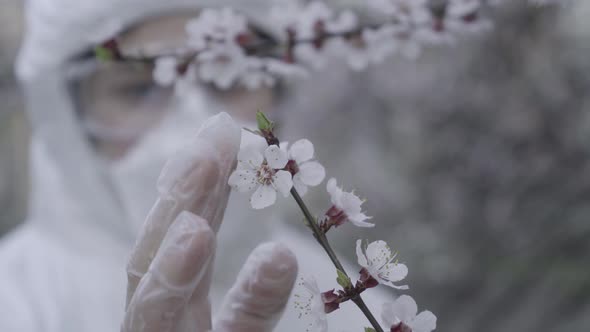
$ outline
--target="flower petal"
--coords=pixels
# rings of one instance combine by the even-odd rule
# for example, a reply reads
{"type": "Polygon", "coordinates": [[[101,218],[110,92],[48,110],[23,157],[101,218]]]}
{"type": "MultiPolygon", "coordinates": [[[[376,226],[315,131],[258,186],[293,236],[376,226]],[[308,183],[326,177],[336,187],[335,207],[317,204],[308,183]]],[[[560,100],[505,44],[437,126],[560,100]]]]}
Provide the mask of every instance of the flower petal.
{"type": "Polygon", "coordinates": [[[252,195],[250,200],[251,206],[255,209],[262,209],[266,207],[271,206],[276,200],[276,193],[275,189],[271,186],[265,185],[260,185],[257,189],[252,195]]]}
{"type": "Polygon", "coordinates": [[[238,159],[242,167],[250,169],[256,169],[260,167],[263,161],[263,156],[260,152],[258,148],[254,146],[247,146],[240,150],[238,154],[238,159]]]}
{"type": "Polygon", "coordinates": [[[337,182],[335,178],[331,178],[327,183],[327,190],[330,195],[331,200],[332,204],[337,205],[335,206],[341,207],[340,200],[341,202],[341,197],[343,192],[342,189],[337,186],[337,182]]]}
{"type": "Polygon", "coordinates": [[[303,287],[308,291],[310,298],[310,313],[314,319],[313,323],[319,326],[323,326],[326,319],[326,314],[324,310],[324,304],[322,298],[321,293],[316,280],[313,276],[309,276],[303,280],[303,287]]]}
{"type": "Polygon", "coordinates": [[[388,270],[387,269],[388,274],[388,278],[387,279],[392,282],[395,282],[403,280],[407,275],[408,273],[408,269],[406,265],[401,263],[389,263],[388,270]]]}
{"type": "Polygon", "coordinates": [[[385,267],[378,272],[378,278],[379,282],[390,287],[397,289],[405,290],[409,289],[408,285],[395,285],[394,282],[401,281],[406,277],[408,273],[408,269],[405,264],[397,263],[388,263],[385,267]]]}
{"type": "Polygon", "coordinates": [[[368,265],[367,257],[366,256],[362,249],[362,240],[358,239],[356,243],[356,247],[357,261],[359,265],[366,268],[368,265]]]}
{"type": "Polygon", "coordinates": [[[413,321],[408,323],[408,325],[412,330],[414,332],[429,332],[433,331],[436,327],[436,323],[437,319],[433,313],[429,311],[423,311],[417,315],[413,321]]]}
{"type": "Polygon", "coordinates": [[[305,276],[300,284],[305,290],[306,294],[299,296],[299,303],[296,302],[296,307],[302,311],[300,315],[308,315],[311,322],[309,331],[316,331],[327,332],[327,316],[323,299],[316,280],[311,276],[305,276]]]}
{"type": "Polygon", "coordinates": [[[177,62],[176,58],[172,57],[161,57],[156,60],[154,69],[153,74],[154,81],[162,86],[166,86],[171,85],[178,76],[176,70],[177,62]]]}
{"type": "Polygon", "coordinates": [[[307,191],[308,190],[307,185],[302,182],[300,173],[296,173],[293,177],[293,184],[300,196],[304,196],[307,191]]]}
{"type": "Polygon", "coordinates": [[[308,139],[302,139],[295,142],[291,147],[289,151],[289,158],[295,160],[298,164],[309,160],[313,158],[314,153],[314,149],[313,145],[308,139]]]}
{"type": "Polygon", "coordinates": [[[327,316],[325,315],[321,316],[316,316],[314,321],[313,324],[315,331],[320,332],[328,332],[328,327],[327,316]]]}
{"type": "Polygon", "coordinates": [[[359,214],[351,216],[347,215],[350,222],[356,226],[359,227],[373,227],[376,225],[375,224],[364,221],[372,218],[367,216],[363,213],[359,213],[359,214]]]}
{"type": "Polygon", "coordinates": [[[386,265],[389,261],[391,257],[391,250],[385,241],[379,240],[370,243],[366,248],[366,252],[367,258],[371,261],[372,265],[374,265],[378,268],[386,265]]]}
{"type": "Polygon", "coordinates": [[[320,293],[319,287],[316,280],[313,276],[306,276],[303,280],[302,286],[311,294],[309,295],[314,295],[321,296],[321,291],[320,293]]]}
{"type": "Polygon", "coordinates": [[[249,169],[237,169],[229,176],[228,184],[235,189],[240,192],[247,192],[255,189],[258,184],[256,180],[256,171],[249,169]]]}
{"type": "Polygon", "coordinates": [[[337,180],[334,178],[330,178],[327,183],[327,186],[326,186],[328,193],[333,194],[331,193],[335,192],[338,187],[337,186],[337,180]]]}
{"type": "Polygon", "coordinates": [[[395,324],[399,323],[400,320],[396,317],[396,313],[394,310],[393,302],[384,302],[382,306],[381,318],[384,324],[387,328],[387,329],[395,324]]]}
{"type": "Polygon", "coordinates": [[[268,144],[264,138],[258,135],[243,129],[242,128],[241,137],[241,148],[252,148],[256,150],[262,155],[264,151],[268,146],[268,144]]]}
{"type": "Polygon", "coordinates": [[[361,206],[363,202],[361,199],[352,193],[347,192],[343,192],[341,196],[341,200],[340,201],[342,205],[341,207],[345,212],[348,216],[355,215],[361,213],[361,206]]]}
{"type": "Polygon", "coordinates": [[[275,169],[281,169],[285,167],[288,161],[287,154],[281,150],[279,146],[275,145],[270,145],[272,146],[268,146],[264,152],[264,156],[269,166],[275,169]]]}
{"type": "Polygon", "coordinates": [[[391,306],[393,315],[405,323],[408,323],[416,317],[417,309],[417,304],[411,296],[406,295],[402,295],[393,302],[391,306]]]}
{"type": "Polygon", "coordinates": [[[288,156],[288,152],[289,142],[287,141],[283,141],[285,142],[280,142],[280,146],[281,150],[283,150],[288,156]]]}
{"type": "Polygon", "coordinates": [[[323,180],[325,176],[325,169],[320,163],[313,161],[310,162],[306,162],[299,165],[299,170],[298,174],[300,174],[301,181],[305,184],[309,186],[316,186],[320,184],[323,180]]]}
{"type": "Polygon", "coordinates": [[[402,285],[398,286],[392,283],[386,283],[384,282],[385,285],[391,287],[395,289],[404,290],[408,290],[409,288],[409,286],[407,285],[402,285]]]}
{"type": "Polygon", "coordinates": [[[293,183],[291,173],[282,170],[277,172],[276,173],[273,178],[273,184],[276,189],[286,197],[288,196],[290,191],[293,186],[293,183]]]}

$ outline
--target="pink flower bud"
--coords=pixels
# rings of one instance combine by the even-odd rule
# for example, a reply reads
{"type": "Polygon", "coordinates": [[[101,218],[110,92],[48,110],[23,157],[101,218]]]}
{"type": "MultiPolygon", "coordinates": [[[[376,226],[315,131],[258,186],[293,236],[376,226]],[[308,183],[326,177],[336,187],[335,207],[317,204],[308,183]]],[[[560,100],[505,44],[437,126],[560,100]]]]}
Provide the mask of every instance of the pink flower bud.
{"type": "Polygon", "coordinates": [[[325,313],[330,313],[338,309],[339,309],[340,300],[340,296],[334,292],[334,288],[332,290],[324,292],[321,294],[322,300],[324,303],[324,307],[325,313]]]}

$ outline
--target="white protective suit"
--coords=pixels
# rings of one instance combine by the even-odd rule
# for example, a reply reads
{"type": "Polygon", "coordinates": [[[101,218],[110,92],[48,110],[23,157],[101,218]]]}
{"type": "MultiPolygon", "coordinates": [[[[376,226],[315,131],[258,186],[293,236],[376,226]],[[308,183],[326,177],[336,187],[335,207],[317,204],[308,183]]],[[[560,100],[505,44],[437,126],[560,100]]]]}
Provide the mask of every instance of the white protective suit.
{"type": "MultiPolygon", "coordinates": [[[[119,29],[149,17],[179,9],[228,4],[260,19],[268,4],[262,0],[225,1],[221,0],[32,0],[27,3],[27,32],[17,64],[17,73],[25,90],[33,133],[31,148],[31,164],[32,186],[28,218],[22,226],[4,238],[0,246],[0,331],[31,331],[58,332],[115,331],[120,328],[125,310],[126,264],[138,231],[138,210],[146,209],[143,215],[148,213],[149,206],[157,199],[156,179],[166,157],[171,156],[178,144],[177,140],[161,139],[166,130],[154,130],[126,160],[134,171],[146,165],[147,172],[127,172],[127,178],[136,175],[135,183],[144,185],[145,190],[133,189],[128,194],[116,175],[97,158],[87,141],[76,117],[71,96],[66,83],[65,63],[72,56],[119,29]]],[[[253,211],[248,208],[247,197],[232,195],[217,242],[216,261],[211,296],[214,311],[219,307],[222,297],[235,280],[237,272],[249,253],[262,241],[271,239],[282,243],[295,252],[301,275],[313,274],[324,291],[335,287],[335,272],[328,259],[312,238],[293,231],[267,211],[253,211]]],[[[362,314],[350,303],[330,316],[330,331],[361,331],[368,323],[362,314]]],[[[300,318],[290,302],[276,331],[305,331],[309,322],[300,318]]],[[[381,301],[374,296],[375,292],[363,295],[373,313],[379,313],[381,301]]],[[[204,119],[211,110],[204,101],[201,113],[194,115],[193,119],[204,119]]],[[[201,123],[194,122],[193,134],[201,123]]],[[[162,127],[171,126],[172,121],[162,127]]]]}

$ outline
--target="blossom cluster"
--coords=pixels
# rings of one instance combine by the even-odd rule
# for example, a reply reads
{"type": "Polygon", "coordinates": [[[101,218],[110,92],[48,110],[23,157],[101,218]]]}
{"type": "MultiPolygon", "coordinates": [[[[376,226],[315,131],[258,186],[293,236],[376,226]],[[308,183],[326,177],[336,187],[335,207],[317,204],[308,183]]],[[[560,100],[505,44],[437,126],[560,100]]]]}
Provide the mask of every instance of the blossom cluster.
{"type": "MultiPolygon", "coordinates": [[[[307,76],[309,68],[316,69],[337,58],[345,61],[353,70],[362,70],[371,65],[380,63],[390,56],[399,55],[415,59],[424,47],[429,45],[454,43],[459,36],[487,30],[492,27],[492,22],[483,15],[483,8],[502,1],[494,0],[365,0],[362,16],[351,10],[336,10],[319,0],[275,0],[265,17],[258,18],[269,23],[273,31],[273,38],[268,34],[263,34],[249,23],[246,16],[229,7],[204,9],[186,25],[187,39],[185,46],[168,54],[157,55],[152,59],[155,63],[154,80],[161,85],[175,84],[181,88],[199,79],[223,90],[238,85],[251,89],[273,85],[280,79],[288,79],[307,76]]],[[[551,4],[568,0],[529,0],[533,5],[551,4]]],[[[130,56],[118,55],[120,59],[135,60],[130,56]]]]}
{"type": "MultiPolygon", "coordinates": [[[[277,192],[287,196],[291,193],[296,200],[306,193],[309,187],[317,186],[324,180],[326,173],[325,169],[314,157],[314,145],[308,139],[301,139],[292,144],[280,143],[272,131],[273,125],[259,112],[259,130],[250,134],[262,136],[262,138],[242,147],[238,154],[238,165],[229,178],[228,183],[237,192],[253,192],[250,199],[251,207],[258,210],[275,204],[277,192]]],[[[407,266],[397,261],[397,253],[392,251],[386,242],[380,240],[369,243],[357,239],[356,246],[357,261],[360,267],[359,276],[354,285],[339,263],[335,262],[338,273],[337,283],[343,288],[321,292],[314,277],[305,278],[299,284],[305,293],[297,296],[295,304],[302,316],[311,317],[310,327],[315,331],[324,332],[328,330],[327,314],[339,309],[341,304],[348,301],[358,301],[361,293],[368,289],[383,285],[400,290],[407,290],[408,286],[399,284],[408,274],[407,266]]],[[[331,205],[320,219],[307,216],[308,225],[312,229],[317,240],[324,245],[328,246],[326,234],[331,228],[347,223],[360,227],[372,227],[376,225],[366,221],[372,218],[362,211],[363,200],[352,192],[348,192],[339,187],[335,178],[331,178],[327,183],[326,189],[330,197],[331,205]]],[[[383,304],[382,320],[390,331],[419,332],[430,332],[436,328],[436,317],[429,311],[424,311],[418,314],[416,302],[410,296],[402,295],[394,301],[383,304]]]]}
{"type": "Polygon", "coordinates": [[[202,11],[198,17],[188,22],[186,26],[186,30],[188,37],[186,48],[173,55],[166,55],[155,60],[154,78],[157,83],[165,86],[173,83],[178,80],[189,81],[194,81],[197,77],[205,82],[211,83],[222,89],[226,89],[237,83],[253,89],[265,85],[272,86],[278,76],[291,76],[302,75],[296,67],[270,57],[261,57],[248,54],[248,47],[250,43],[255,41],[255,35],[250,31],[246,17],[229,7],[219,9],[208,8],[202,11]]]}
{"type": "MultiPolygon", "coordinates": [[[[393,283],[403,280],[407,275],[408,271],[407,266],[394,260],[396,256],[384,241],[377,241],[363,245],[361,240],[357,240],[357,254],[358,264],[362,267],[360,272],[361,276],[354,287],[336,292],[332,290],[321,292],[314,277],[306,277],[300,284],[305,293],[301,295],[296,295],[297,299],[295,305],[301,312],[300,317],[304,315],[310,317],[310,324],[311,330],[319,332],[328,332],[327,315],[339,308],[340,304],[352,298],[356,292],[361,292],[368,288],[372,288],[380,284],[403,290],[408,289],[406,285],[398,286],[393,283]]],[[[436,327],[436,316],[431,312],[427,310],[418,313],[416,301],[409,295],[402,295],[393,301],[383,303],[381,314],[382,321],[388,330],[398,332],[432,332],[436,327]]]]}
{"type": "Polygon", "coordinates": [[[313,160],[314,152],[313,144],[306,138],[293,143],[289,149],[287,142],[280,145],[252,144],[241,149],[238,155],[238,167],[231,175],[229,179],[229,185],[239,192],[247,192],[254,191],[250,199],[251,206],[255,209],[267,208],[275,203],[278,192],[287,197],[293,187],[302,195],[306,194],[308,186],[318,186],[325,178],[325,168],[318,162],[313,160]]]}

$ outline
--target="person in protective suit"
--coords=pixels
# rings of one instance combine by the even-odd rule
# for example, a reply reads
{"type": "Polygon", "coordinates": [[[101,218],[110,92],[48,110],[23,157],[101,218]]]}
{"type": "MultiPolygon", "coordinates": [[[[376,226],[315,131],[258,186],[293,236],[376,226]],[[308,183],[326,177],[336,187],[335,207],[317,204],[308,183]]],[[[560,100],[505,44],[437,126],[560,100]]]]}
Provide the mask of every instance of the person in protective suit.
{"type": "MultiPolygon", "coordinates": [[[[0,297],[2,312],[0,331],[138,331],[303,331],[309,324],[287,303],[298,273],[314,274],[321,286],[334,287],[335,271],[312,238],[292,231],[269,212],[249,211],[246,199],[232,198],[227,206],[230,190],[226,180],[233,169],[242,138],[240,126],[259,109],[272,109],[277,95],[270,88],[252,92],[238,90],[221,93],[208,93],[205,86],[181,97],[152,81],[152,68],[121,63],[101,63],[89,54],[98,41],[116,32],[122,50],[143,51],[175,46],[184,39],[184,26],[202,7],[229,5],[255,19],[267,5],[267,1],[147,0],[106,0],[102,1],[32,0],[26,3],[26,35],[17,63],[17,74],[24,88],[33,133],[30,147],[32,186],[28,218],[20,227],[4,238],[0,248],[0,297]],[[242,122],[239,126],[227,113],[214,114],[225,109],[242,122]],[[259,244],[270,239],[278,242],[259,244]]],[[[359,329],[368,324],[360,311],[350,310],[330,322],[336,331],[359,329]]],[[[376,296],[364,298],[371,308],[377,311],[376,296]]]]}

